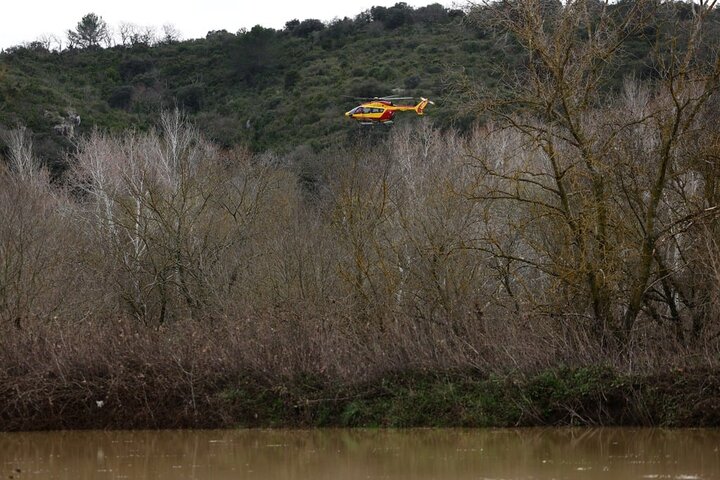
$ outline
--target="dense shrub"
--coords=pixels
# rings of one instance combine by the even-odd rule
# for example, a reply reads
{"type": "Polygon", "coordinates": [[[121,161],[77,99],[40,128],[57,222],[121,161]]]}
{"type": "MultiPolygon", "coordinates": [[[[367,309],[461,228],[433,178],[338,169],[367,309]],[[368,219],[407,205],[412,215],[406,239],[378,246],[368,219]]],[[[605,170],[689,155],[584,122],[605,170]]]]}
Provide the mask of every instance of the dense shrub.
{"type": "Polygon", "coordinates": [[[108,103],[112,108],[125,109],[129,109],[132,101],[134,89],[133,87],[128,85],[124,85],[117,88],[113,90],[113,91],[108,99],[108,103]]]}

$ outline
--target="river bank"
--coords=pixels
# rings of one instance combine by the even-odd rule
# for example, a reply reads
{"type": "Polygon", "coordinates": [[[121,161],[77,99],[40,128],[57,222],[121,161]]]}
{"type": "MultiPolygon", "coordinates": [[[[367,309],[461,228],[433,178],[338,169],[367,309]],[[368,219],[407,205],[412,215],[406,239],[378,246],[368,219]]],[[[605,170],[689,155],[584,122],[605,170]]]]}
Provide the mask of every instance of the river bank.
{"type": "Polygon", "coordinates": [[[638,376],[620,374],[611,368],[556,368],[529,375],[485,375],[475,372],[396,372],[357,384],[333,385],[319,378],[301,377],[294,380],[272,384],[262,379],[249,376],[230,378],[217,375],[190,383],[179,382],[169,389],[168,379],[129,372],[122,382],[118,377],[76,379],[53,391],[47,391],[49,383],[22,391],[18,382],[14,391],[4,388],[0,397],[0,429],[7,431],[71,429],[218,428],[253,427],[475,427],[591,425],[689,427],[720,427],[720,378],[717,371],[705,369],[667,371],[661,374],[638,376]]]}

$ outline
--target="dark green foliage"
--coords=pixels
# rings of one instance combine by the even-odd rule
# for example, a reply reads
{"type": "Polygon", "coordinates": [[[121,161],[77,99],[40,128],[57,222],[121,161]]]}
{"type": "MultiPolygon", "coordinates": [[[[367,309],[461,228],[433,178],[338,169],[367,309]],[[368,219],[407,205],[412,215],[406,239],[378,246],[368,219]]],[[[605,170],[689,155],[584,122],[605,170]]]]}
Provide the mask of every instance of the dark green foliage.
{"type": "Polygon", "coordinates": [[[284,80],[284,88],[287,90],[291,90],[297,83],[300,78],[300,74],[296,70],[292,70],[285,73],[284,80]]]}
{"type": "Polygon", "coordinates": [[[196,113],[201,109],[205,89],[203,85],[199,84],[195,84],[191,85],[187,85],[179,88],[176,92],[176,96],[179,107],[190,113],[196,113]]]}
{"type": "Polygon", "coordinates": [[[121,78],[125,81],[129,81],[141,74],[148,72],[153,67],[152,60],[146,57],[130,57],[119,64],[118,68],[121,78]]]}
{"type": "Polygon", "coordinates": [[[90,13],[82,17],[74,30],[68,30],[67,37],[71,48],[84,48],[99,47],[101,43],[109,38],[109,33],[107,24],[103,19],[94,13],[90,13]]]}
{"type": "Polygon", "coordinates": [[[281,401],[287,405],[306,405],[294,415],[288,417],[289,409],[277,411],[276,402],[269,403],[270,411],[255,403],[263,420],[255,425],[281,425],[367,427],[497,427],[553,425],[600,425],[701,426],[717,425],[720,417],[717,399],[712,397],[719,391],[717,382],[704,383],[705,372],[673,372],[658,376],[626,376],[603,366],[587,368],[547,370],[525,378],[518,376],[486,376],[471,372],[425,373],[406,372],[387,376],[368,383],[349,387],[315,386],[311,389],[299,385],[289,388],[281,401]],[[317,403],[316,397],[328,399],[317,403]]]}
{"type": "Polygon", "coordinates": [[[394,29],[412,22],[412,17],[411,13],[412,9],[407,6],[408,5],[403,2],[395,5],[395,6],[388,8],[383,22],[386,27],[390,29],[394,29]]]}
{"type": "Polygon", "coordinates": [[[429,25],[445,21],[448,17],[450,12],[449,12],[440,4],[437,3],[422,7],[415,10],[412,15],[415,22],[421,22],[429,25]]]}
{"type": "Polygon", "coordinates": [[[126,85],[118,87],[114,90],[108,99],[108,104],[113,108],[123,109],[128,110],[131,104],[133,92],[133,87],[126,85]]]}
{"type": "Polygon", "coordinates": [[[291,30],[291,33],[296,36],[303,37],[308,37],[314,32],[323,30],[325,26],[322,21],[315,19],[308,19],[301,22],[291,30]]]}
{"type": "Polygon", "coordinates": [[[278,50],[275,41],[275,31],[256,26],[249,32],[236,38],[232,50],[232,60],[234,72],[234,77],[244,82],[250,87],[256,86],[260,81],[259,77],[263,74],[268,73],[277,63],[278,50]]]}
{"type": "MultiPolygon", "coordinates": [[[[357,104],[353,97],[370,97],[396,94],[430,97],[438,103],[426,112],[437,125],[467,128],[477,119],[467,111],[461,112],[463,104],[453,87],[453,71],[461,71],[480,85],[496,89],[501,83],[497,67],[521,68],[527,60],[511,37],[498,37],[494,28],[469,20],[464,11],[447,9],[436,3],[415,9],[402,2],[390,7],[375,7],[352,18],[338,19],[326,25],[315,19],[288,21],[283,31],[258,27],[234,33],[223,30],[210,32],[202,39],[127,47],[72,49],[57,53],[35,44],[11,48],[0,55],[0,126],[27,125],[39,137],[52,136],[53,123],[44,113],[75,110],[84,118],[79,133],[90,131],[95,126],[120,130],[132,127],[146,128],[161,107],[179,104],[199,120],[208,136],[226,145],[241,143],[256,151],[267,149],[287,151],[306,143],[323,149],[353,136],[356,126],[341,115],[357,104]]],[[[608,88],[618,88],[627,74],[650,80],[658,74],[652,59],[653,33],[649,31],[631,37],[623,47],[622,64],[609,71],[608,88]]],[[[662,20],[670,29],[676,10],[681,22],[686,9],[681,3],[675,10],[669,9],[662,20]]],[[[90,46],[99,43],[100,30],[90,29],[90,46]]],[[[64,151],[55,151],[46,160],[61,161],[64,151]]],[[[621,15],[628,2],[620,2],[612,7],[621,15]]],[[[547,1],[547,11],[557,8],[557,2],[547,1]]]]}
{"type": "MultiPolygon", "coordinates": [[[[373,78],[371,79],[357,82],[351,89],[349,93],[354,97],[361,98],[371,98],[375,96],[380,96],[387,95],[384,93],[377,94],[379,92],[387,92],[388,88],[387,84],[381,83],[377,79],[373,78]]],[[[379,73],[378,69],[375,67],[375,73],[379,73]]]]}
{"type": "Polygon", "coordinates": [[[404,84],[407,89],[411,90],[416,88],[420,85],[421,79],[422,78],[418,75],[412,75],[414,76],[406,77],[404,80],[404,84]]]}
{"type": "Polygon", "coordinates": [[[370,11],[373,20],[382,23],[387,29],[394,29],[413,22],[413,9],[404,2],[400,2],[391,7],[372,7],[370,11]]]}
{"type": "Polygon", "coordinates": [[[288,32],[292,32],[300,23],[299,19],[294,19],[286,22],[284,30],[288,32]]]}
{"type": "MultiPolygon", "coordinates": [[[[26,124],[38,135],[52,135],[52,124],[42,116],[44,111],[61,112],[72,108],[82,115],[83,121],[80,134],[94,127],[120,129],[147,126],[160,107],[177,103],[199,119],[208,136],[226,144],[244,143],[256,151],[266,149],[289,150],[300,144],[313,144],[321,148],[344,140],[347,131],[357,127],[343,118],[342,113],[356,105],[353,96],[374,97],[420,87],[419,77],[430,85],[444,74],[437,65],[427,72],[429,58],[422,58],[415,50],[418,45],[442,46],[456,38],[472,38],[472,33],[458,21],[450,21],[445,9],[436,5],[414,10],[402,3],[385,10],[387,25],[372,21],[369,13],[336,20],[326,26],[318,20],[290,21],[282,31],[258,27],[235,34],[223,30],[210,32],[204,39],[165,43],[152,47],[141,45],[73,50],[55,53],[25,47],[8,50],[0,56],[0,97],[7,99],[0,110],[0,125],[26,124]]],[[[411,94],[430,96],[432,92],[418,91],[411,94]]],[[[62,158],[64,153],[58,150],[51,157],[62,158]]]]}

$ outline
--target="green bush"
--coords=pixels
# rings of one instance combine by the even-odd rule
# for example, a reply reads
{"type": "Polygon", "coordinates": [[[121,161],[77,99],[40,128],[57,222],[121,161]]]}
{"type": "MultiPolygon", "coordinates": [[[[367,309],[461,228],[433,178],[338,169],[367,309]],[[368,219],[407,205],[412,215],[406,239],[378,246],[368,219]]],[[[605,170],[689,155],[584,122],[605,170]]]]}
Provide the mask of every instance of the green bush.
{"type": "Polygon", "coordinates": [[[113,91],[108,99],[108,103],[112,108],[123,109],[128,110],[131,104],[134,90],[132,86],[125,85],[117,88],[113,90],[113,91]]]}

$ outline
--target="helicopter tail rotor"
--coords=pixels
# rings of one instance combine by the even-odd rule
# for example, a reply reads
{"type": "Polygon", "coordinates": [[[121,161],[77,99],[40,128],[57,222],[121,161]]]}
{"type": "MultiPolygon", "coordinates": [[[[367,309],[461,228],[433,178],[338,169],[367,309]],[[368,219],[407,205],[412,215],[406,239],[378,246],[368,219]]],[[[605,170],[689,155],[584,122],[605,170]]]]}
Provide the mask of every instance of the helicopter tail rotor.
{"type": "Polygon", "coordinates": [[[434,102],[426,98],[422,97],[421,96],[421,101],[415,106],[415,110],[418,115],[424,115],[424,111],[428,104],[430,104],[434,105],[434,102]]]}

